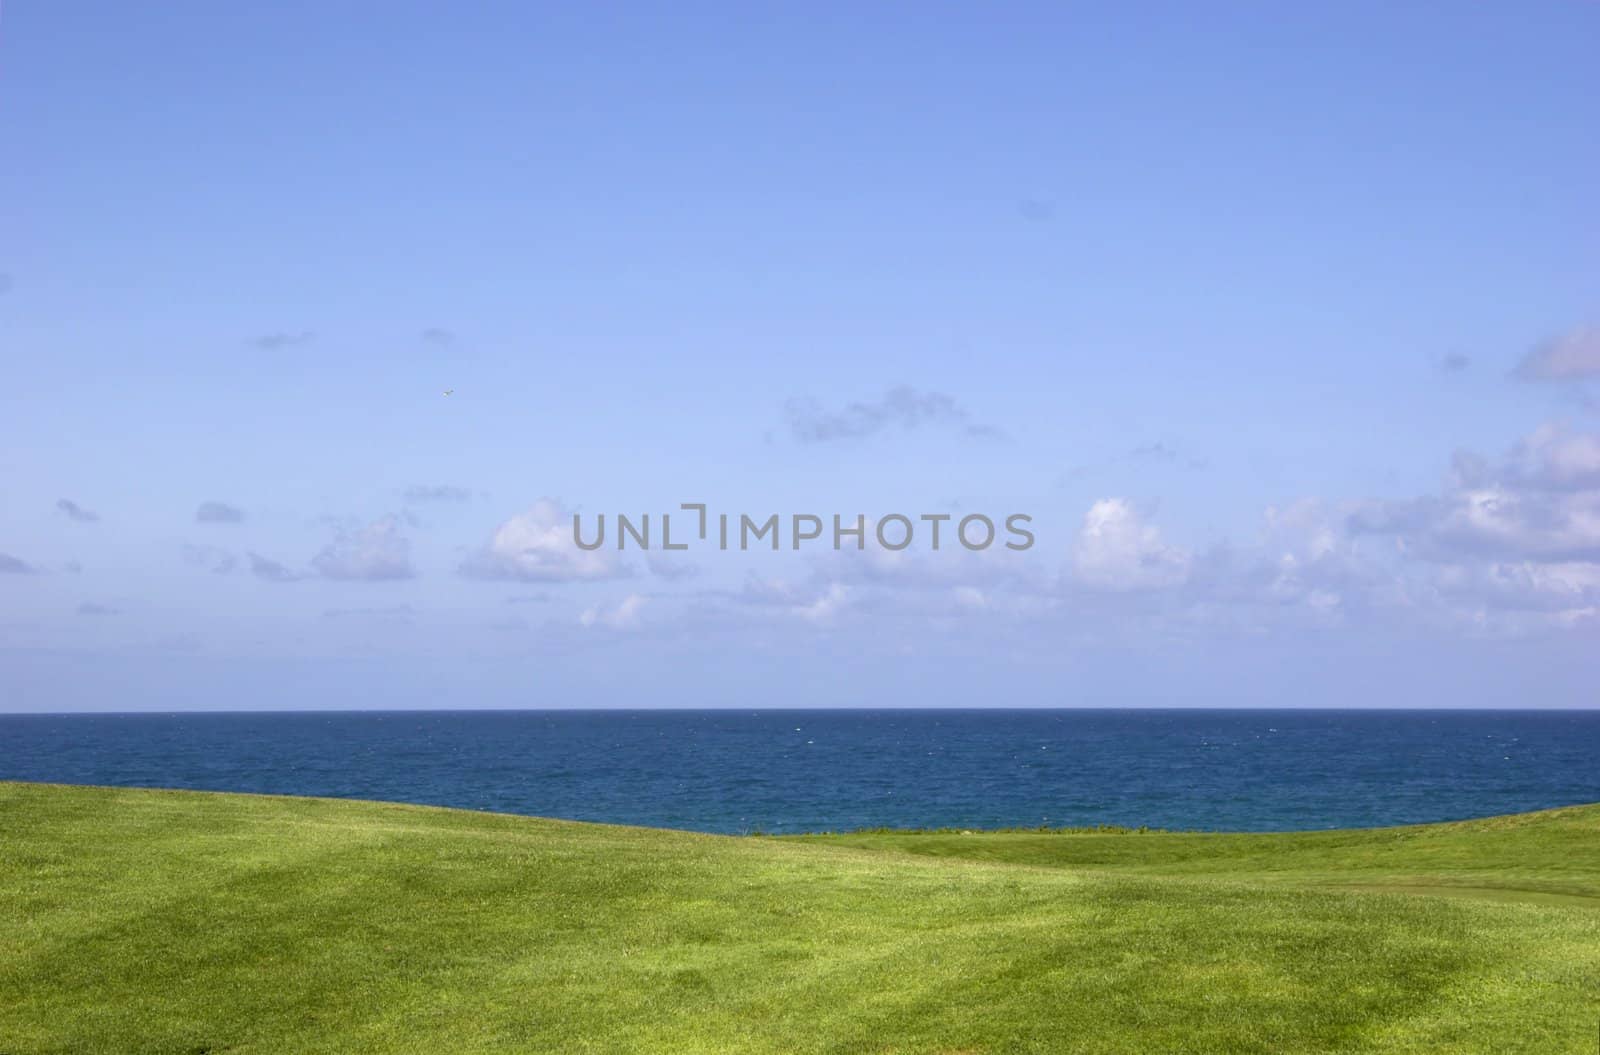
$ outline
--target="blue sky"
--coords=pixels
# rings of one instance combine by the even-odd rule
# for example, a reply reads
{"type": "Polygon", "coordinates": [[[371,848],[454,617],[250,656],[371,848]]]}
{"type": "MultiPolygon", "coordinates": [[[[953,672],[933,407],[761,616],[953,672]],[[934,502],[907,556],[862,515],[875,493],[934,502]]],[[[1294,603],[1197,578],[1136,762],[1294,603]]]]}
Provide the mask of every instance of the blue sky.
{"type": "Polygon", "coordinates": [[[1600,652],[1600,247],[1596,237],[1600,7],[1570,3],[1505,6],[1037,5],[551,7],[524,5],[131,4],[8,5],[0,25],[0,346],[9,376],[0,397],[0,708],[33,710],[203,707],[785,705],[1594,705],[1600,652]],[[1037,544],[1026,553],[688,553],[668,562],[625,553],[585,567],[547,530],[574,512],[658,514],[690,500],[733,514],[1030,514],[1037,544]]]}

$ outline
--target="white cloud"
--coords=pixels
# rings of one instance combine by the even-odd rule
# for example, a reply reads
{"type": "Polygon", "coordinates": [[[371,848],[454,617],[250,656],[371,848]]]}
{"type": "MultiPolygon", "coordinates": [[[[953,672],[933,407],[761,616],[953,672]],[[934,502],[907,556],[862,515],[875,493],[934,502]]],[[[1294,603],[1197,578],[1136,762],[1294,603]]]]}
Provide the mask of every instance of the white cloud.
{"type": "Polygon", "coordinates": [[[585,610],[579,617],[580,624],[586,627],[600,626],[615,629],[629,629],[638,626],[641,611],[648,602],[648,598],[643,595],[635,593],[627,596],[614,607],[593,606],[585,610]]]}
{"type": "Polygon", "coordinates": [[[1127,499],[1107,498],[1095,502],[1086,514],[1072,553],[1073,570],[1079,581],[1093,588],[1117,591],[1160,589],[1179,585],[1189,577],[1191,558],[1187,551],[1164,543],[1157,527],[1144,523],[1127,499]]]}
{"type": "Polygon", "coordinates": [[[1582,611],[1600,604],[1600,564],[1585,562],[1568,562],[1545,564],[1525,562],[1497,562],[1480,565],[1457,564],[1440,566],[1435,580],[1442,592],[1476,607],[1488,606],[1508,610],[1557,613],[1582,611]]]}
{"type": "Polygon", "coordinates": [[[1600,488],[1600,436],[1578,432],[1561,423],[1552,423],[1542,426],[1515,446],[1506,459],[1504,475],[1520,485],[1559,490],[1600,488]]]}
{"type": "Polygon", "coordinates": [[[989,608],[991,603],[984,591],[972,586],[961,586],[954,589],[953,596],[956,604],[961,608],[980,611],[989,608]]]}
{"type": "Polygon", "coordinates": [[[1300,561],[1317,561],[1329,556],[1339,548],[1342,538],[1341,524],[1329,514],[1327,504],[1315,499],[1303,499],[1282,507],[1270,506],[1265,510],[1266,533],[1265,546],[1278,557],[1290,556],[1300,561]]]}
{"type": "Polygon", "coordinates": [[[541,498],[527,511],[509,519],[498,527],[487,546],[469,556],[461,565],[461,573],[476,578],[553,582],[600,580],[627,576],[630,569],[618,559],[617,551],[604,547],[586,551],[574,543],[572,516],[551,498],[541,498]]]}
{"type": "Polygon", "coordinates": [[[830,583],[824,592],[814,600],[795,609],[797,614],[808,621],[820,622],[829,620],[848,603],[850,595],[849,588],[839,583],[830,583]]]}
{"type": "Polygon", "coordinates": [[[779,578],[764,578],[750,577],[736,599],[745,604],[770,608],[816,623],[828,621],[851,601],[853,594],[851,588],[837,581],[813,580],[803,585],[779,578]]]}
{"type": "Polygon", "coordinates": [[[1600,438],[1551,423],[1536,430],[1497,461],[1460,453],[1441,493],[1404,501],[1370,503],[1350,518],[1351,533],[1387,536],[1409,564],[1401,570],[1447,605],[1486,624],[1498,613],[1545,613],[1562,625],[1571,625],[1600,604],[1600,438]]]}
{"type": "Polygon", "coordinates": [[[1468,557],[1541,561],[1600,560],[1600,490],[1554,493],[1531,490],[1503,480],[1477,487],[1455,489],[1442,495],[1399,502],[1376,502],[1351,519],[1353,529],[1359,532],[1393,535],[1404,552],[1425,560],[1450,561],[1468,557]]]}
{"type": "MultiPolygon", "coordinates": [[[[817,553],[793,579],[752,575],[739,591],[699,590],[689,614],[699,625],[738,630],[756,624],[828,627],[841,620],[883,617],[883,626],[931,626],[954,633],[988,632],[1020,621],[1047,621],[1058,640],[1110,641],[1120,637],[1193,643],[1218,634],[1300,633],[1335,627],[1427,627],[1471,634],[1523,634],[1595,626],[1600,614],[1600,437],[1557,424],[1537,429],[1497,459],[1460,455],[1437,492],[1393,501],[1342,502],[1311,498],[1268,507],[1259,537],[1235,546],[1220,544],[1194,551],[1169,539],[1127,498],[1102,498],[1088,507],[1061,569],[1042,568],[1032,554],[959,549],[887,551],[868,543],[865,550],[817,553]]],[[[477,560],[476,574],[551,580],[602,579],[625,573],[614,550],[582,551],[573,546],[570,516],[546,499],[528,513],[507,522],[477,560]]],[[[638,627],[642,594],[614,606],[596,605],[579,616],[584,627],[638,627]]],[[[648,620],[642,627],[665,634],[681,629],[679,620],[648,620]]]]}
{"type": "Polygon", "coordinates": [[[1559,425],[1536,430],[1497,460],[1461,456],[1438,493],[1394,501],[1340,502],[1312,497],[1267,508],[1260,537],[1237,546],[1218,544],[1196,553],[1168,539],[1125,498],[1103,498],[1089,507],[1067,556],[1066,576],[1057,579],[1016,554],[846,552],[815,560],[811,576],[794,581],[752,577],[734,600],[819,624],[848,612],[930,619],[1047,619],[1105,636],[1153,634],[1195,639],[1194,634],[1240,632],[1253,634],[1345,626],[1403,625],[1453,628],[1471,633],[1524,633],[1594,624],[1600,599],[1600,441],[1559,425]]]}

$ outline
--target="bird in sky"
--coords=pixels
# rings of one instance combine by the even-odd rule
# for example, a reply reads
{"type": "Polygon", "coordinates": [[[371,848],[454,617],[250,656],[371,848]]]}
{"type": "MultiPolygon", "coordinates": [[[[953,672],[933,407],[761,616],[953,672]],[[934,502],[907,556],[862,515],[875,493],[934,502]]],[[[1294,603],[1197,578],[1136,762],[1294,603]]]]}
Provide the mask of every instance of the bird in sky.
{"type": "Polygon", "coordinates": [[[443,390],[443,395],[447,397],[453,394],[453,388],[451,389],[447,389],[443,390]]]}

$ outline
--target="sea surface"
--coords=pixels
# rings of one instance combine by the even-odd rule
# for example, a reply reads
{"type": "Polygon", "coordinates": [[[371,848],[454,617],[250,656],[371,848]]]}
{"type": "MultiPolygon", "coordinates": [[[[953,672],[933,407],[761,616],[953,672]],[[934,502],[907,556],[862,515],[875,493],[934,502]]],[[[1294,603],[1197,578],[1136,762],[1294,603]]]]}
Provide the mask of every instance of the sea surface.
{"type": "Polygon", "coordinates": [[[716,832],[845,830],[866,827],[1145,825],[1170,829],[1266,831],[1431,822],[1600,801],[1600,712],[1141,710],[489,711],[0,715],[0,779],[349,797],[716,832]]]}

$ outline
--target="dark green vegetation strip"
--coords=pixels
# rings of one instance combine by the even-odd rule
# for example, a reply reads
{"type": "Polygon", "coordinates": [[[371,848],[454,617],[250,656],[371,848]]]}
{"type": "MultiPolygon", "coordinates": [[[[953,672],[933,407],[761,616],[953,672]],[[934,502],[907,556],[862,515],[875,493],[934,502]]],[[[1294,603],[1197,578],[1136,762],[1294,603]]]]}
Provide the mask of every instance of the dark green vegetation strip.
{"type": "Polygon", "coordinates": [[[380,804],[301,799],[0,784],[0,1053],[281,1052],[896,1052],[1594,1052],[1600,1014],[1600,807],[1420,828],[1260,836],[1163,834],[862,834],[784,839],[718,837],[380,804]]]}

